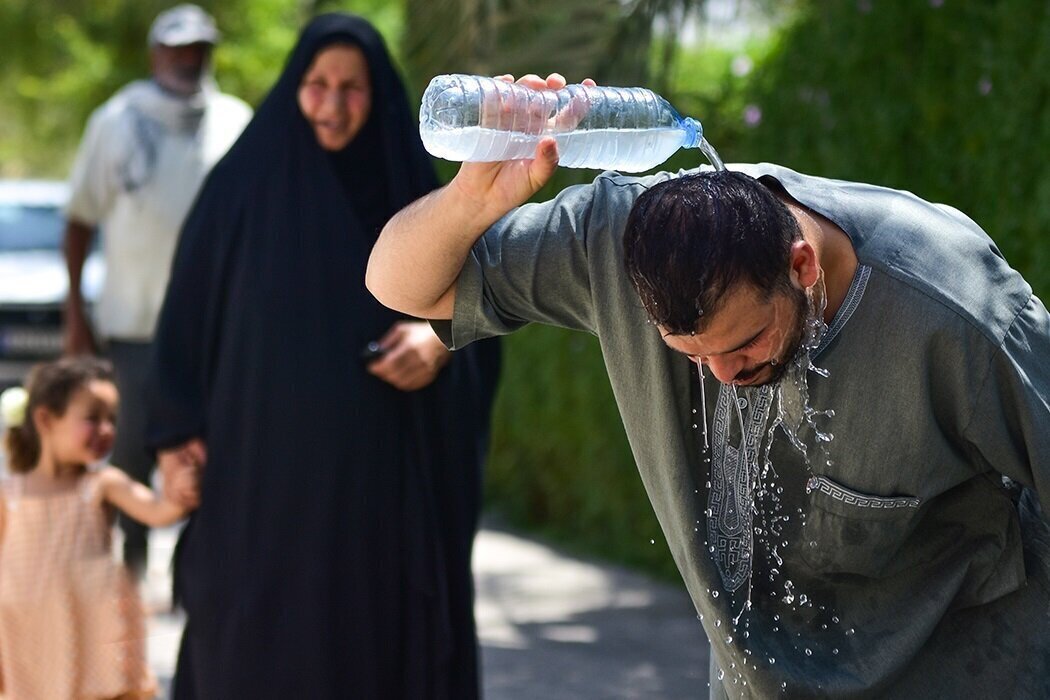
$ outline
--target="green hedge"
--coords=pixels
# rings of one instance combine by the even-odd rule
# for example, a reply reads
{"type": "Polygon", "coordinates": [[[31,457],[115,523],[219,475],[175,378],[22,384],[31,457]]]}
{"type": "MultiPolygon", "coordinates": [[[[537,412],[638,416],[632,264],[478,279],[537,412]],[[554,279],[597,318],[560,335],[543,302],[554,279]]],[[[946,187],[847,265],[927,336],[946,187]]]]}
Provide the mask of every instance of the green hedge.
{"type": "MultiPolygon", "coordinates": [[[[991,3],[936,0],[890,3],[873,0],[802,2],[790,22],[768,40],[743,48],[755,68],[742,76],[740,52],[712,47],[685,55],[679,63],[670,97],[682,112],[702,118],[708,135],[727,162],[768,160],[814,174],[859,180],[910,190],[927,199],[949,203],[969,214],[991,234],[1008,258],[1044,296],[1050,288],[1050,179],[1046,174],[1050,140],[1050,3],[1018,0],[991,3]]],[[[674,569],[630,455],[594,339],[549,328],[530,328],[507,339],[504,377],[496,412],[493,453],[488,472],[489,505],[518,525],[533,528],[578,550],[674,577],[674,569]]],[[[682,152],[665,167],[671,169],[699,164],[697,152],[682,152]]]]}

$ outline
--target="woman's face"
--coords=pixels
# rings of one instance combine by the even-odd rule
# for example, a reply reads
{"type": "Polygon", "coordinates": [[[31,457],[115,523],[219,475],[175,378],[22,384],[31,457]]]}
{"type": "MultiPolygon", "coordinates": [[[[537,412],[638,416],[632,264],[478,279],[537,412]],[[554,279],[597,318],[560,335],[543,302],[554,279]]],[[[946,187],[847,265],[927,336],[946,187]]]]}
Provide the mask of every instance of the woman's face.
{"type": "Polygon", "coordinates": [[[370,113],[372,92],[368,67],[364,54],[358,47],[345,45],[334,45],[318,53],[305,73],[298,92],[298,100],[302,113],[310,124],[321,147],[331,151],[338,151],[350,143],[367,121],[370,113]]]}

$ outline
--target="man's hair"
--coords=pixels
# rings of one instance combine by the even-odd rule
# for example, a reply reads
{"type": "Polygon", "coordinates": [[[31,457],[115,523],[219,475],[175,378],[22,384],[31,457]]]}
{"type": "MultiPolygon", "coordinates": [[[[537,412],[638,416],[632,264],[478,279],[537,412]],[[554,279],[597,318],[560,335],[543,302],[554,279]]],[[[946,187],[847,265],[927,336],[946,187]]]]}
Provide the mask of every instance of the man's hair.
{"type": "Polygon", "coordinates": [[[626,270],[651,320],[674,334],[688,334],[701,329],[723,303],[725,293],[741,282],[752,284],[766,298],[788,285],[791,244],[802,236],[800,226],[785,204],[760,182],[740,172],[716,171],[675,178],[655,185],[638,198],[629,215],[623,240],[626,270]]]}

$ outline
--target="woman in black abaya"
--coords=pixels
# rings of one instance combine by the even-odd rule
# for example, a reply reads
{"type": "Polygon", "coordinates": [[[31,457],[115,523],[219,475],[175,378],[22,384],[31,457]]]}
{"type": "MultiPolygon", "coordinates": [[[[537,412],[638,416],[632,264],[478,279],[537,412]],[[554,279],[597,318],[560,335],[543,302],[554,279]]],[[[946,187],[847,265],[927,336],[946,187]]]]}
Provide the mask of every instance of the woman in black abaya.
{"type": "Polygon", "coordinates": [[[306,27],[282,74],[240,139],[211,174],[185,224],[156,338],[150,434],[163,465],[203,462],[199,507],[181,537],[175,560],[175,593],[188,614],[174,686],[175,698],[470,698],[478,695],[470,555],[479,506],[481,461],[498,361],[494,345],[449,355],[425,323],[402,319],[376,302],[364,287],[365,264],[379,230],[392,214],[437,185],[402,89],[380,37],[364,19],[327,14],[306,27]],[[375,340],[387,351],[381,359],[365,360],[361,351],[375,340]]]}

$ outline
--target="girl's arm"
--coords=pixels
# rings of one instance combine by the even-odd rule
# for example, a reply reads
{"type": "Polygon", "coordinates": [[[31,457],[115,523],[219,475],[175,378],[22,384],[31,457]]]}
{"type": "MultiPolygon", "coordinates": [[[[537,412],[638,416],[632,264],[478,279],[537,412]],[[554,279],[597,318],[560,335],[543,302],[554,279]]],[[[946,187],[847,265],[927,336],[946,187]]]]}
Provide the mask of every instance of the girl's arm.
{"type": "Polygon", "coordinates": [[[146,486],[133,480],[124,472],[114,467],[105,467],[100,472],[99,479],[103,499],[133,519],[143,524],[154,527],[160,527],[172,524],[182,519],[187,513],[187,509],[166,498],[163,494],[158,494],[146,486]]]}

